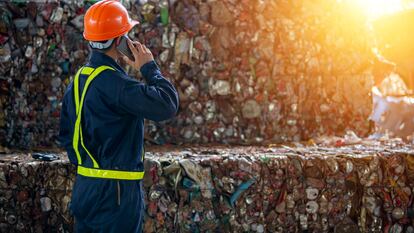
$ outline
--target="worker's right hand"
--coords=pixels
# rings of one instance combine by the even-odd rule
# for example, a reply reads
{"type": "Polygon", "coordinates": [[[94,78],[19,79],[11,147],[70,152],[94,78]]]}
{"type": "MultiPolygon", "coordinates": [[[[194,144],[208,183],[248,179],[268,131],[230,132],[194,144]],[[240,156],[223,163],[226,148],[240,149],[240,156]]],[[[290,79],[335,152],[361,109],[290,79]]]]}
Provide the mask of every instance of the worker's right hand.
{"type": "Polygon", "coordinates": [[[130,41],[132,40],[127,40],[128,44],[129,47],[134,57],[135,61],[130,60],[128,57],[124,56],[123,60],[129,64],[129,65],[138,70],[145,64],[153,60],[153,56],[150,50],[144,45],[136,41],[134,42],[130,41]]]}

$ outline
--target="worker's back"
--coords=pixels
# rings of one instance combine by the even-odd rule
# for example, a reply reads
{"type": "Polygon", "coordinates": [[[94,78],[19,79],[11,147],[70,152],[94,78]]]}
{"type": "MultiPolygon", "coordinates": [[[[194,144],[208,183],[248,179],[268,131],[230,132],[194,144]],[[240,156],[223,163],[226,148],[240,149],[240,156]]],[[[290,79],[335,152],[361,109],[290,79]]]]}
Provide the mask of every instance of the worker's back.
{"type": "Polygon", "coordinates": [[[84,37],[89,43],[92,53],[87,64],[79,69],[67,90],[62,102],[59,138],[62,146],[67,150],[70,161],[77,166],[76,182],[73,187],[70,209],[75,217],[75,233],[116,233],[120,232],[137,233],[142,232],[144,205],[142,182],[144,175],[144,151],[143,147],[144,129],[144,119],[159,121],[173,117],[177,113],[179,103],[177,91],[171,83],[163,77],[149,49],[137,41],[131,41],[127,36],[129,31],[140,22],[131,20],[126,9],[118,0],[104,0],[93,4],[87,11],[84,18],[84,37]],[[134,69],[140,71],[146,82],[143,83],[129,77],[116,61],[122,58],[134,69]]]}
{"type": "Polygon", "coordinates": [[[79,71],[78,82],[78,90],[76,90],[76,79],[68,88],[64,96],[61,115],[61,124],[60,139],[61,143],[66,149],[71,162],[78,165],[78,175],[73,189],[71,209],[77,221],[77,228],[81,232],[140,232],[142,219],[143,200],[141,182],[144,170],[143,163],[144,118],[158,121],[168,119],[176,114],[178,106],[178,95],[171,83],[163,77],[154,61],[149,62],[141,67],[141,72],[148,84],[141,83],[127,76],[120,66],[110,57],[102,53],[94,51],[91,56],[89,62],[79,71]],[[75,139],[76,132],[77,108],[81,115],[79,129],[80,138],[75,139]],[[103,70],[86,86],[94,71],[103,70]],[[74,147],[76,141],[81,142],[74,147]]]}
{"type": "MultiPolygon", "coordinates": [[[[89,151],[99,163],[100,167],[108,169],[116,167],[123,170],[143,170],[140,156],[143,149],[141,146],[143,138],[143,118],[139,114],[133,115],[127,112],[119,103],[120,93],[124,85],[129,82],[135,83],[136,81],[127,77],[126,74],[122,75],[123,70],[109,57],[100,52],[95,52],[86,67],[96,68],[102,65],[107,65],[116,69],[116,71],[108,70],[101,73],[91,84],[87,91],[85,97],[81,120],[82,124],[82,131],[84,144],[89,151]]],[[[63,100],[64,104],[62,120],[66,122],[71,122],[71,125],[62,125],[62,133],[63,141],[68,139],[67,146],[69,150],[73,152],[68,155],[72,162],[76,163],[76,156],[73,150],[72,145],[72,131],[76,120],[74,92],[74,87],[72,83],[67,90],[63,100]]],[[[92,163],[83,147],[81,145],[80,150],[81,157],[87,167],[92,167],[92,163]]],[[[81,73],[79,77],[79,92],[82,93],[88,76],[81,73]]]]}

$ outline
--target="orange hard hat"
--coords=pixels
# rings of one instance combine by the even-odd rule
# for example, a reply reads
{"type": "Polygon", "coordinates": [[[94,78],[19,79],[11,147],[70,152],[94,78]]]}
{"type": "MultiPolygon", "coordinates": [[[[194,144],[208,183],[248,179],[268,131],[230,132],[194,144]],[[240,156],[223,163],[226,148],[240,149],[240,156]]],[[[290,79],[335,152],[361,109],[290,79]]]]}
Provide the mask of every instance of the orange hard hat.
{"type": "Polygon", "coordinates": [[[113,0],[105,0],[96,3],[91,6],[87,11],[84,18],[84,31],[83,35],[86,40],[93,41],[103,41],[112,39],[120,36],[125,34],[140,22],[131,20],[126,9],[120,2],[113,0]]]}

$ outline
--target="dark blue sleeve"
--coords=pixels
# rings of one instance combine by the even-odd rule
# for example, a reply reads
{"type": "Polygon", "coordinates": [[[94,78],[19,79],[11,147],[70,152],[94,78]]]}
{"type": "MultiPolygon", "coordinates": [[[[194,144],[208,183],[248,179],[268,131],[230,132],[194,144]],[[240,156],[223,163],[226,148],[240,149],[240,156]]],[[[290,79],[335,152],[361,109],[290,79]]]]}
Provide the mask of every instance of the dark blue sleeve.
{"type": "Polygon", "coordinates": [[[76,155],[73,149],[72,143],[73,139],[73,132],[75,121],[75,106],[70,106],[73,105],[73,93],[72,82],[68,87],[63,98],[60,116],[60,125],[59,138],[60,146],[66,149],[70,162],[76,165],[77,161],[76,155]]]}
{"type": "Polygon", "coordinates": [[[166,79],[162,75],[157,65],[154,61],[152,61],[142,66],[140,71],[147,83],[145,84],[132,79],[124,79],[125,81],[120,90],[119,103],[120,108],[131,114],[155,121],[159,121],[166,120],[173,117],[177,112],[179,104],[179,100],[177,92],[173,85],[166,79]]]}

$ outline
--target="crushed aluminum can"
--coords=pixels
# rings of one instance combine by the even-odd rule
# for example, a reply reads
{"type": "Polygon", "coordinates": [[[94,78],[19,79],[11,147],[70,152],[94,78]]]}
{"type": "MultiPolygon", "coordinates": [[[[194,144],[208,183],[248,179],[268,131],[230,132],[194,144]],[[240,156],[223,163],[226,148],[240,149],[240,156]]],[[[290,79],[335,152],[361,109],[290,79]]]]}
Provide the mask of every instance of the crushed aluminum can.
{"type": "MultiPolygon", "coordinates": [[[[186,232],[191,231],[210,232],[221,229],[230,232],[245,230],[260,232],[296,232],[305,230],[313,232],[362,232],[370,229],[374,232],[383,232],[389,229],[396,232],[409,228],[410,222],[404,219],[414,216],[410,199],[412,191],[403,191],[408,189],[413,190],[414,184],[407,176],[414,172],[410,159],[414,154],[414,147],[399,140],[375,141],[361,139],[361,143],[338,147],[332,146],[303,145],[275,147],[202,147],[177,148],[171,151],[157,147],[148,147],[145,159],[144,195],[146,203],[145,232],[170,232],[179,229],[186,232]],[[367,182],[373,174],[382,174],[390,179],[381,179],[375,178],[375,182],[367,182]],[[345,169],[349,160],[353,164],[354,170],[345,169]],[[336,163],[339,169],[329,169],[336,163]],[[404,173],[398,166],[405,165],[404,173]],[[396,222],[390,223],[390,219],[396,222]]],[[[76,168],[70,164],[65,154],[56,153],[62,159],[49,162],[32,159],[26,154],[1,155],[0,164],[0,230],[7,232],[17,230],[25,232],[34,231],[34,226],[39,226],[41,231],[53,231],[57,227],[68,230],[74,224],[68,208],[76,168]]]]}
{"type": "MultiPolygon", "coordinates": [[[[365,71],[353,68],[370,64],[372,43],[364,19],[355,19],[349,14],[345,14],[342,5],[337,2],[324,7],[327,14],[317,11],[290,10],[287,14],[284,9],[318,9],[318,3],[275,3],[260,1],[250,4],[243,1],[238,4],[231,0],[206,2],[200,1],[164,1],[140,1],[135,4],[127,1],[122,2],[131,15],[142,23],[138,29],[130,32],[131,37],[140,40],[150,48],[162,71],[178,87],[181,109],[186,109],[194,102],[217,106],[216,110],[201,114],[182,111],[174,118],[162,124],[148,122],[145,129],[149,141],[161,144],[190,142],[197,143],[260,144],[307,140],[312,137],[328,134],[344,135],[346,129],[353,130],[356,135],[368,134],[371,124],[366,120],[372,105],[369,66],[365,71]],[[352,35],[337,31],[334,37],[330,35],[322,42],[306,35],[311,34],[322,34],[320,25],[331,22],[328,15],[340,15],[339,26],[347,27],[352,35]],[[296,20],[309,13],[316,17],[313,22],[296,20]],[[233,103],[231,109],[224,108],[223,102],[233,103]],[[360,23],[350,25],[346,22],[354,20],[360,23]],[[333,45],[338,55],[330,52],[333,45]],[[353,50],[359,54],[358,58],[348,59],[355,56],[353,50]],[[333,106],[340,106],[335,112],[333,106]],[[352,125],[347,122],[353,118],[352,125]],[[182,87],[183,79],[187,83],[182,87]]],[[[60,102],[68,85],[79,67],[86,62],[90,48],[82,36],[84,12],[92,2],[73,1],[43,2],[36,1],[26,4],[1,2],[1,36],[0,59],[2,63],[0,77],[11,77],[11,84],[2,103],[5,113],[0,122],[4,122],[0,144],[5,147],[26,149],[57,146],[58,120],[55,116],[59,113],[61,105],[55,104],[60,102]],[[36,88],[53,91],[34,92],[36,88]],[[53,98],[52,106],[47,102],[53,98]]],[[[132,76],[140,74],[126,65],[125,70],[132,76]]],[[[347,141],[355,139],[354,135],[348,135],[347,141]]],[[[410,128],[407,124],[401,129],[406,131],[410,128]]]]}

